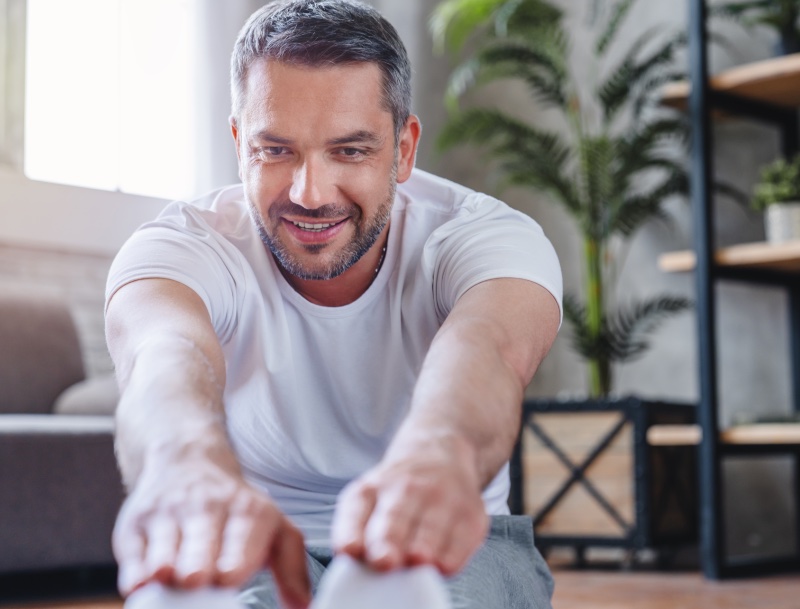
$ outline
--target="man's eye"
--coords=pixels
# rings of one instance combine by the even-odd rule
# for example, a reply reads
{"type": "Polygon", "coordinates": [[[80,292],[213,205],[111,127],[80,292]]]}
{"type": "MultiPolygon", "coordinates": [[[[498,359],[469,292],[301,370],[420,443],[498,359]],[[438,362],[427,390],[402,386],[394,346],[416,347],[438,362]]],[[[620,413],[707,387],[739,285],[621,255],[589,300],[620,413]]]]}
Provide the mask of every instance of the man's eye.
{"type": "Polygon", "coordinates": [[[360,149],[356,148],[341,148],[340,153],[344,156],[354,158],[364,155],[364,151],[360,149]]]}
{"type": "Polygon", "coordinates": [[[289,151],[285,146],[269,146],[259,148],[256,153],[255,158],[261,162],[271,162],[287,155],[289,151]]]}

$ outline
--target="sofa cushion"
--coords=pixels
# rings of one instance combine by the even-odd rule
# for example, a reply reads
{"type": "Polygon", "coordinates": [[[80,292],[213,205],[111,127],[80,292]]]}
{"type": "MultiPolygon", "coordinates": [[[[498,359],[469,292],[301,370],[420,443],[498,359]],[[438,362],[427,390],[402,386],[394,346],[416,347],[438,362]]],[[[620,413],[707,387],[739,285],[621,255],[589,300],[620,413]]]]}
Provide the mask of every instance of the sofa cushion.
{"type": "Polygon", "coordinates": [[[114,414],[119,400],[119,393],[114,373],[100,376],[92,377],[79,382],[66,389],[56,400],[53,410],[55,414],[74,415],[103,415],[110,416],[114,414]]]}
{"type": "Polygon", "coordinates": [[[37,295],[15,296],[2,295],[0,299],[0,413],[51,413],[55,400],[63,390],[85,377],[79,339],[68,307],[62,302],[43,298],[37,295]]]}

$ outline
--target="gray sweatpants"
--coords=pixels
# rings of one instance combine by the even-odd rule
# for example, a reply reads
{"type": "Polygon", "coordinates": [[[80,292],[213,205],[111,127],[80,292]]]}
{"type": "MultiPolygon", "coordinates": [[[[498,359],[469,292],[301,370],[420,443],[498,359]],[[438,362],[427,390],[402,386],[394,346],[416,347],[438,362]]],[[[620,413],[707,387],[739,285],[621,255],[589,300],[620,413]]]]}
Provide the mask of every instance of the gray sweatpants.
{"type": "MultiPolygon", "coordinates": [[[[551,598],[553,591],[553,579],[545,562],[533,543],[532,523],[530,517],[520,516],[493,516],[490,532],[484,544],[476,553],[463,571],[447,582],[451,597],[453,609],[551,609],[551,598]]],[[[240,598],[244,605],[252,609],[280,609],[270,573],[264,571],[257,574],[242,590],[240,598]]],[[[314,593],[331,558],[330,550],[318,548],[307,548],[309,573],[314,593]]]]}

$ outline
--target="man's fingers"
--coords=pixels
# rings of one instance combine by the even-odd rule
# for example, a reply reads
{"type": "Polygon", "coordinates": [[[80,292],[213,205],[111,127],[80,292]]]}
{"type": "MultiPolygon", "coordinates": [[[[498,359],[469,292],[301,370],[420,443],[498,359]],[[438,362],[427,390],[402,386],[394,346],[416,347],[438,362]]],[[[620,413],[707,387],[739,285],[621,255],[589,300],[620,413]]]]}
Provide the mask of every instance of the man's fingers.
{"type": "Polygon", "coordinates": [[[366,527],[365,536],[365,558],[370,566],[378,570],[389,570],[401,567],[407,563],[409,544],[423,508],[420,496],[415,494],[404,495],[400,493],[390,493],[379,500],[366,527]]]}
{"type": "Polygon", "coordinates": [[[222,531],[225,515],[220,509],[213,512],[203,512],[185,517],[182,522],[182,541],[177,555],[175,579],[177,584],[183,587],[192,588],[200,587],[209,585],[215,577],[217,560],[220,550],[222,531]]]}
{"type": "Polygon", "coordinates": [[[145,576],[147,580],[155,580],[165,584],[170,585],[174,583],[175,569],[175,563],[181,538],[181,534],[177,522],[172,516],[166,515],[152,518],[146,528],[146,535],[147,545],[144,563],[145,567],[145,576]]]}
{"type": "Polygon", "coordinates": [[[144,583],[145,574],[144,559],[147,544],[143,534],[130,524],[127,520],[120,518],[115,527],[112,538],[113,551],[119,566],[118,581],[118,587],[121,593],[126,596],[144,583]]]}
{"type": "Polygon", "coordinates": [[[407,558],[407,564],[411,566],[426,564],[436,564],[439,559],[447,548],[449,539],[455,526],[455,521],[451,512],[441,506],[437,506],[429,510],[420,521],[415,529],[408,545],[407,558]]]}
{"type": "Polygon", "coordinates": [[[483,514],[474,518],[465,518],[458,521],[448,537],[448,541],[436,563],[440,571],[446,576],[454,575],[465,567],[472,555],[484,540],[488,531],[489,516],[483,514]]]}
{"type": "Polygon", "coordinates": [[[335,551],[348,554],[359,560],[365,559],[365,531],[376,504],[376,489],[370,485],[355,483],[345,488],[340,496],[336,509],[332,526],[332,543],[335,551]]]}
{"type": "Polygon", "coordinates": [[[222,546],[217,564],[217,584],[231,587],[241,585],[254,571],[263,566],[267,558],[268,548],[278,527],[280,515],[277,511],[273,511],[260,517],[255,517],[249,514],[235,513],[229,516],[225,528],[222,546]]]}
{"type": "Polygon", "coordinates": [[[306,609],[311,601],[311,592],[310,581],[307,568],[306,555],[303,537],[299,530],[290,524],[288,520],[283,519],[283,524],[277,531],[268,559],[282,602],[290,609],[306,609]]]}

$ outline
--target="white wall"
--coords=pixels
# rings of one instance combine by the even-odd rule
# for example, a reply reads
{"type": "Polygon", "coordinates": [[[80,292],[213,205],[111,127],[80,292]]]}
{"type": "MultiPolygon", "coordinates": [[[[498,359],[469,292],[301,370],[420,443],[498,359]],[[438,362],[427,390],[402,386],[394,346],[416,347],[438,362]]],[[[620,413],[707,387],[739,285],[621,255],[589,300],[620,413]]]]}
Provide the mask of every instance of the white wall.
{"type": "Polygon", "coordinates": [[[156,215],[165,204],[164,200],[33,181],[10,169],[0,167],[0,242],[16,244],[108,254],[114,253],[137,226],[156,215]]]}

